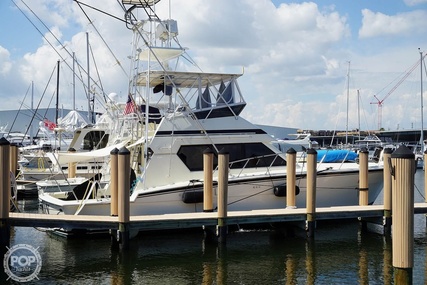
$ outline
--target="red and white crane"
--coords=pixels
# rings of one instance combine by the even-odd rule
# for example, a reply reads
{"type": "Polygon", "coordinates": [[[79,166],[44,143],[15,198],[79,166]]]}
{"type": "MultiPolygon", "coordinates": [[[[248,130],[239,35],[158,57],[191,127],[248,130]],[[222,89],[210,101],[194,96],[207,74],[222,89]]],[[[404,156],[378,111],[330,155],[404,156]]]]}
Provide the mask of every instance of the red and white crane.
{"type": "Polygon", "coordinates": [[[382,127],[382,112],[383,102],[400,86],[402,82],[406,80],[406,79],[415,69],[422,61],[425,56],[426,58],[427,53],[424,56],[413,65],[397,83],[381,100],[375,95],[374,94],[374,98],[378,101],[374,102],[371,102],[371,104],[377,104],[378,106],[378,129],[379,131],[382,127]]]}

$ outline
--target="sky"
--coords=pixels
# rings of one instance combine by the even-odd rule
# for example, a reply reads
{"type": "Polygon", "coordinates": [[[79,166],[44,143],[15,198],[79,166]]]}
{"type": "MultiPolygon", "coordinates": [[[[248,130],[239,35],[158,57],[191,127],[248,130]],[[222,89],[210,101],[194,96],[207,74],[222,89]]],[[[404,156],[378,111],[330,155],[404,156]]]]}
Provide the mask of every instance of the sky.
{"type": "MultiPolygon", "coordinates": [[[[427,53],[427,31],[425,27],[427,16],[427,0],[323,0],[319,1],[241,0],[171,0],[171,17],[178,21],[179,37],[181,43],[204,71],[244,73],[238,83],[248,105],[241,115],[253,123],[310,130],[376,130],[381,127],[387,130],[420,128],[424,109],[424,102],[427,96],[427,80],[421,98],[420,52],[427,53]]],[[[72,54],[84,69],[87,65],[87,39],[89,39],[91,56],[90,73],[106,94],[117,93],[120,101],[127,100],[132,33],[122,21],[124,13],[117,1],[82,0],[81,5],[71,0],[5,0],[0,2],[0,110],[43,107],[53,107],[55,103],[57,62],[60,61],[60,108],[86,110],[88,104],[83,85],[78,79],[73,89],[72,54]]],[[[166,18],[168,10],[163,8],[170,1],[162,0],[158,13],[166,18]]],[[[74,67],[77,74],[84,74],[81,68],[74,67]]],[[[96,111],[103,111],[96,104],[96,111]]],[[[97,95],[99,87],[93,87],[97,95]]]]}

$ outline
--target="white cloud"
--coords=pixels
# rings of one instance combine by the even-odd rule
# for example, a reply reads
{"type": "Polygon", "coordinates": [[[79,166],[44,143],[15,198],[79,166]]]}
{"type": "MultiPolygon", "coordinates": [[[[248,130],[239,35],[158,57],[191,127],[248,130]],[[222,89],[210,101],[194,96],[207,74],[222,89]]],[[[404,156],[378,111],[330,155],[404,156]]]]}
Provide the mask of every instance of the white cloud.
{"type": "Polygon", "coordinates": [[[406,37],[410,35],[425,33],[425,20],[427,17],[427,12],[422,10],[398,14],[393,16],[383,14],[379,12],[376,13],[364,8],[362,12],[363,17],[362,26],[359,31],[359,38],[367,38],[381,36],[399,36],[406,37]]]}
{"type": "Polygon", "coordinates": [[[15,2],[26,14],[34,23],[38,23],[40,18],[46,26],[54,26],[65,27],[69,24],[68,20],[74,4],[67,0],[32,0],[23,2],[19,1],[15,2]]]}
{"type": "Polygon", "coordinates": [[[12,64],[10,61],[10,52],[1,46],[0,47],[0,74],[6,75],[4,74],[6,74],[11,70],[12,64]]]}
{"type": "Polygon", "coordinates": [[[409,6],[415,6],[427,3],[427,0],[404,0],[404,3],[409,6]]]}
{"type": "MultiPolygon", "coordinates": [[[[174,0],[172,4],[172,18],[178,21],[180,43],[185,47],[189,47],[189,53],[205,71],[241,73],[244,66],[244,75],[238,83],[248,104],[242,115],[254,123],[312,129],[343,128],[346,116],[345,109],[347,62],[351,61],[351,104],[350,127],[357,126],[354,97],[356,89],[360,89],[366,116],[365,128],[376,128],[377,112],[376,105],[371,104],[374,95],[419,58],[416,48],[427,42],[419,36],[422,31],[425,11],[417,11],[390,16],[367,9],[363,10],[363,25],[359,32],[360,41],[351,37],[351,28],[346,17],[333,6],[320,7],[314,2],[281,4],[277,7],[267,0],[191,0],[174,0]],[[364,45],[371,38],[393,34],[394,30],[408,36],[407,40],[385,45],[380,41],[364,45]]],[[[101,35],[101,39],[77,4],[68,0],[54,1],[29,1],[30,6],[61,40],[68,51],[75,52],[78,62],[86,69],[86,32],[88,32],[91,49],[91,74],[104,89],[106,93],[117,92],[121,101],[126,99],[130,70],[128,56],[131,52],[132,32],[125,27],[125,23],[83,6],[84,10],[101,35]]],[[[35,81],[38,99],[42,93],[59,56],[45,41],[40,40],[40,45],[27,51],[24,57],[12,63],[9,55],[13,50],[0,49],[0,61],[4,63],[0,74],[1,86],[8,86],[1,90],[0,97],[4,99],[3,106],[16,106],[16,97],[21,98],[31,80],[35,81]]],[[[383,110],[383,121],[392,127],[405,120],[405,109],[416,112],[418,101],[408,99],[406,106],[401,113],[389,111],[404,94],[412,94],[400,88],[386,100],[383,110]]],[[[65,62],[61,62],[61,97],[65,108],[71,108],[72,74],[65,62]]],[[[87,0],[86,3],[122,19],[124,13],[116,1],[101,2],[94,0],[87,0]]],[[[77,107],[85,109],[87,105],[85,92],[79,79],[76,84],[78,100],[77,107]]],[[[160,1],[157,11],[161,19],[167,18],[169,10],[164,8],[170,1],[160,1]]],[[[53,45],[71,67],[71,56],[53,39],[53,45]]],[[[54,81],[48,86],[47,96],[51,96],[56,87],[54,81]]],[[[86,85],[86,74],[78,68],[82,81],[86,85]]],[[[417,87],[413,87],[412,93],[417,93],[417,87]]],[[[42,33],[48,33],[43,26],[42,33]]]]}

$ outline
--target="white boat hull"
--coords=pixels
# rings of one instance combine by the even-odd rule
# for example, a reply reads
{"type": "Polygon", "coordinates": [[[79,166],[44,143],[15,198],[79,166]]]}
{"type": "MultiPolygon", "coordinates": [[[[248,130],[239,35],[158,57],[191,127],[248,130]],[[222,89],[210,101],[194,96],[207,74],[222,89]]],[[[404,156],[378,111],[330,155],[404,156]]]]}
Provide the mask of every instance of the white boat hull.
{"type": "Polygon", "coordinates": [[[83,183],[89,179],[85,177],[76,177],[74,178],[69,178],[65,179],[57,180],[52,179],[39,181],[36,183],[38,191],[41,191],[49,193],[54,192],[62,191],[63,192],[67,192],[71,191],[77,186],[83,183]]]}
{"type": "MultiPolygon", "coordinates": [[[[279,197],[274,194],[274,187],[286,184],[286,177],[282,175],[281,177],[265,179],[253,177],[241,177],[237,180],[229,179],[228,196],[228,211],[247,211],[261,209],[272,209],[286,207],[286,196],[279,197]]],[[[183,196],[197,192],[203,192],[202,184],[192,186],[171,188],[162,190],[150,191],[131,196],[130,211],[131,216],[199,212],[203,212],[203,200],[193,203],[183,203],[183,196]]],[[[358,187],[359,171],[341,172],[334,173],[322,173],[317,176],[316,187],[316,207],[359,205],[359,194],[358,187]]],[[[45,208],[50,208],[50,213],[55,214],[59,212],[66,214],[73,214],[77,212],[82,215],[110,215],[110,198],[89,199],[85,201],[64,201],[56,198],[50,193],[43,193],[38,196],[45,208]]],[[[381,191],[383,184],[383,174],[382,170],[369,171],[369,204],[373,203],[381,191]]],[[[306,178],[297,179],[297,185],[300,191],[296,198],[296,207],[303,208],[306,204],[306,178]]],[[[217,189],[214,185],[213,207],[216,208],[216,197],[217,189]]]]}

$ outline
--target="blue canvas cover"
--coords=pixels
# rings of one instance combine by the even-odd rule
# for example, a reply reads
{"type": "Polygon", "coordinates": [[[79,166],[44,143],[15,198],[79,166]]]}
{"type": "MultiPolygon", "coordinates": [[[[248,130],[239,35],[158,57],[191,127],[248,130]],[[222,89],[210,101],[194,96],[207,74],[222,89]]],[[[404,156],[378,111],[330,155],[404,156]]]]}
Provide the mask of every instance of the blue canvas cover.
{"type": "Polygon", "coordinates": [[[317,150],[317,161],[319,162],[323,160],[324,163],[337,162],[342,162],[343,160],[348,161],[355,161],[358,155],[354,151],[348,150],[341,150],[327,149],[325,150],[317,150]]]}

